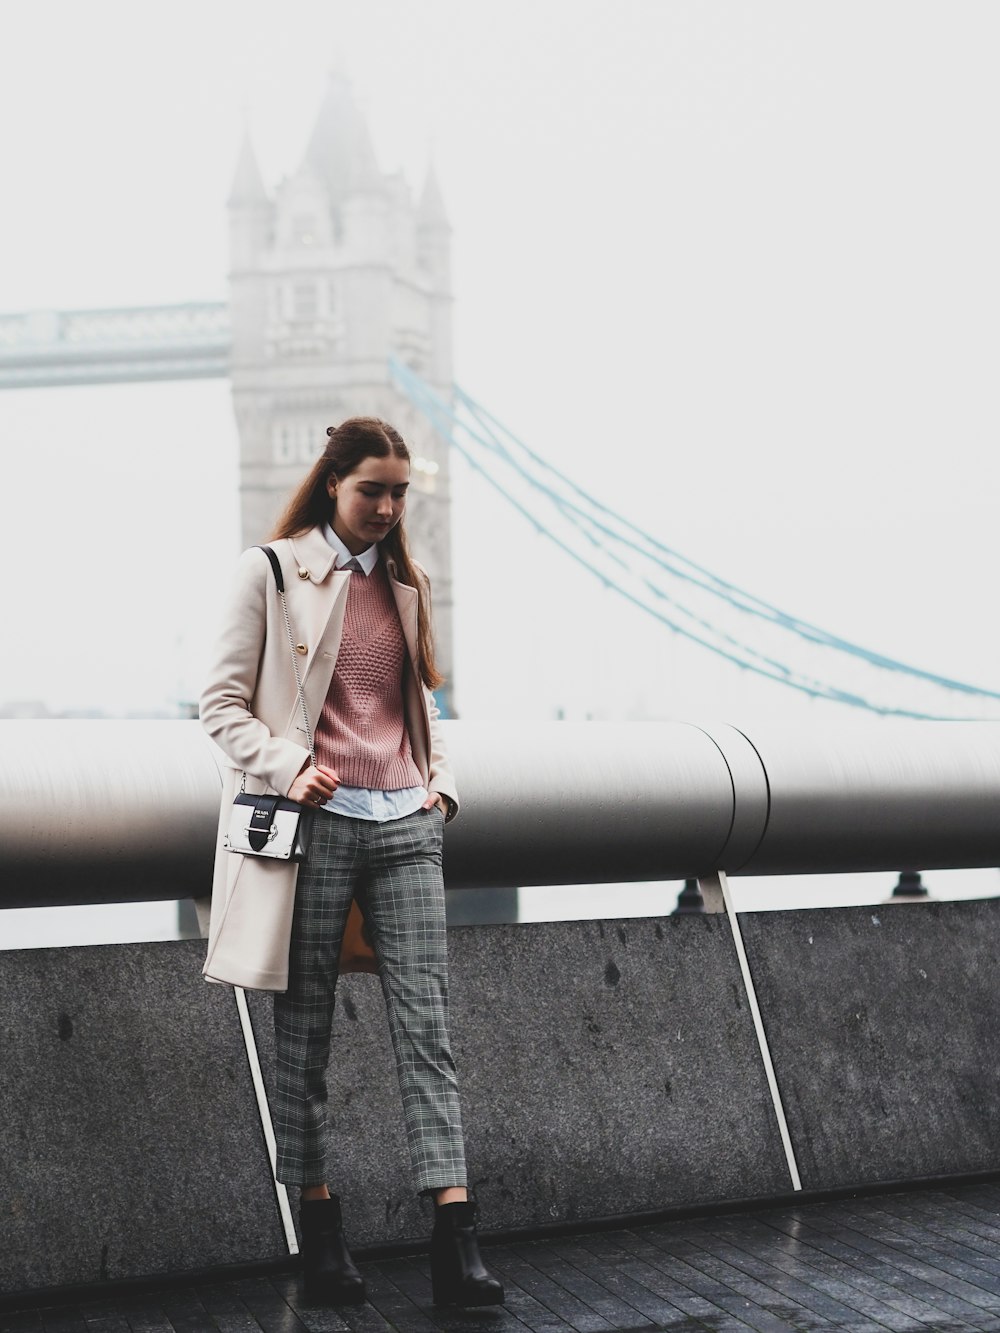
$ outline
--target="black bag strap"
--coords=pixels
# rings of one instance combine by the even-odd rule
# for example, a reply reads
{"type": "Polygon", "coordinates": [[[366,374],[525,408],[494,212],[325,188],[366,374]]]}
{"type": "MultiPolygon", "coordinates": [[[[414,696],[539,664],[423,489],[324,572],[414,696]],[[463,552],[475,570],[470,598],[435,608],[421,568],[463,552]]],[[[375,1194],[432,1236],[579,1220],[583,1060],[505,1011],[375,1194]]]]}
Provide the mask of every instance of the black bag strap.
{"type": "Polygon", "coordinates": [[[261,545],[256,548],[262,550],[267,557],[271,565],[278,591],[283,595],[285,590],[282,570],[277,556],[272,547],[265,545],[261,545]]]}
{"type": "MultiPolygon", "coordinates": [[[[280,599],[287,632],[292,664],[311,762],[315,767],[316,759],[313,734],[310,727],[294,638],[286,602],[284,581],[280,563],[276,554],[270,546],[262,545],[255,548],[264,551],[271,566],[280,599]]],[[[246,776],[244,772],[241,784],[241,792],[245,792],[246,776]]]]}

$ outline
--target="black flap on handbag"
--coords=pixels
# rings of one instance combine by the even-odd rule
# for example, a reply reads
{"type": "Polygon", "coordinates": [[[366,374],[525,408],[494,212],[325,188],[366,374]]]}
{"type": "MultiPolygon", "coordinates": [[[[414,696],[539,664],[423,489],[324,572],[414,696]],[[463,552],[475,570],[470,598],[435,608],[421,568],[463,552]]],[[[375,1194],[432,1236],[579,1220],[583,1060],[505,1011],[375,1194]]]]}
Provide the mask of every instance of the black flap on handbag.
{"type": "Polygon", "coordinates": [[[270,838],[275,814],[280,798],[275,795],[259,795],[254,798],[254,803],[248,824],[248,841],[253,851],[260,852],[265,848],[270,838]]]}
{"type": "Polygon", "coordinates": [[[256,852],[262,851],[269,841],[276,811],[288,811],[301,814],[303,809],[300,804],[275,795],[241,793],[234,799],[234,805],[250,807],[247,829],[248,841],[252,849],[256,852]]]}

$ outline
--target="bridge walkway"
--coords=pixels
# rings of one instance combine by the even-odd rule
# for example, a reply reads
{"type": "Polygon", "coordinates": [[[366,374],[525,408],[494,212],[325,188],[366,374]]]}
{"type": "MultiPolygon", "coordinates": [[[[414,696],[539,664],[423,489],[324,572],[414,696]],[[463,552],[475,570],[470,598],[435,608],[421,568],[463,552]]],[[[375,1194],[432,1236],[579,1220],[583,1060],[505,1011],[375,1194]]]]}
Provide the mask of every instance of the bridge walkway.
{"type": "Polygon", "coordinates": [[[367,1258],[361,1263],[369,1285],[369,1304],[345,1312],[310,1306],[301,1299],[296,1275],[289,1271],[215,1281],[173,1282],[64,1303],[9,1309],[0,1314],[0,1333],[390,1333],[617,1333],[661,1330],[761,1331],[844,1329],[856,1333],[1000,1330],[1000,1182],[977,1183],[697,1217],[530,1240],[511,1238],[484,1247],[489,1262],[503,1277],[509,1294],[506,1308],[484,1311],[439,1310],[432,1305],[426,1256],[367,1258]]]}

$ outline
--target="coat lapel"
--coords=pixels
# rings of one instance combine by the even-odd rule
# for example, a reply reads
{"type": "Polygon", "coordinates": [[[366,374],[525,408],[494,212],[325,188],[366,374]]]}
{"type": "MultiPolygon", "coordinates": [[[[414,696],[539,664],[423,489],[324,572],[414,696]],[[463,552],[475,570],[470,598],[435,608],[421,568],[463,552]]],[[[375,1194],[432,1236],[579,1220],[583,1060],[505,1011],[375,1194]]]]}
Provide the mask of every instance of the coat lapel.
{"type": "Polygon", "coordinates": [[[387,560],[386,566],[409,656],[409,669],[404,674],[404,709],[409,726],[414,758],[422,772],[426,772],[430,762],[431,744],[429,716],[419,669],[418,636],[418,618],[419,596],[416,589],[399,581],[395,564],[387,560]],[[417,735],[414,729],[419,720],[421,735],[417,735]]]}
{"type": "MultiPolygon", "coordinates": [[[[301,632],[308,651],[302,658],[302,681],[311,728],[315,728],[326,699],[339,648],[351,577],[350,572],[334,570],[335,553],[327,542],[321,529],[317,527],[288,541],[296,566],[292,576],[295,583],[303,585],[303,591],[295,600],[296,610],[291,614],[300,616],[301,632]],[[301,578],[298,571],[304,569],[309,578],[301,578]]],[[[300,632],[293,619],[293,632],[300,632]]]]}

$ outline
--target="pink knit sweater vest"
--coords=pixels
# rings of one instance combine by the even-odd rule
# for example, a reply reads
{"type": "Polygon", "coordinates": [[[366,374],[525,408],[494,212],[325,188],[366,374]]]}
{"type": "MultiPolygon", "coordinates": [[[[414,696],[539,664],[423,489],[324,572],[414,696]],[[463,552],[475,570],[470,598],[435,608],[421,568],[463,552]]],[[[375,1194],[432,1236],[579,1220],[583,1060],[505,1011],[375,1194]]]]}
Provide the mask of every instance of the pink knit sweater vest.
{"type": "Polygon", "coordinates": [[[339,651],[329,691],[314,735],[318,762],[335,769],[344,785],[381,790],[393,790],[421,785],[422,778],[414,762],[404,718],[402,680],[406,647],[395,601],[381,560],[369,575],[352,572],[339,651]]]}

